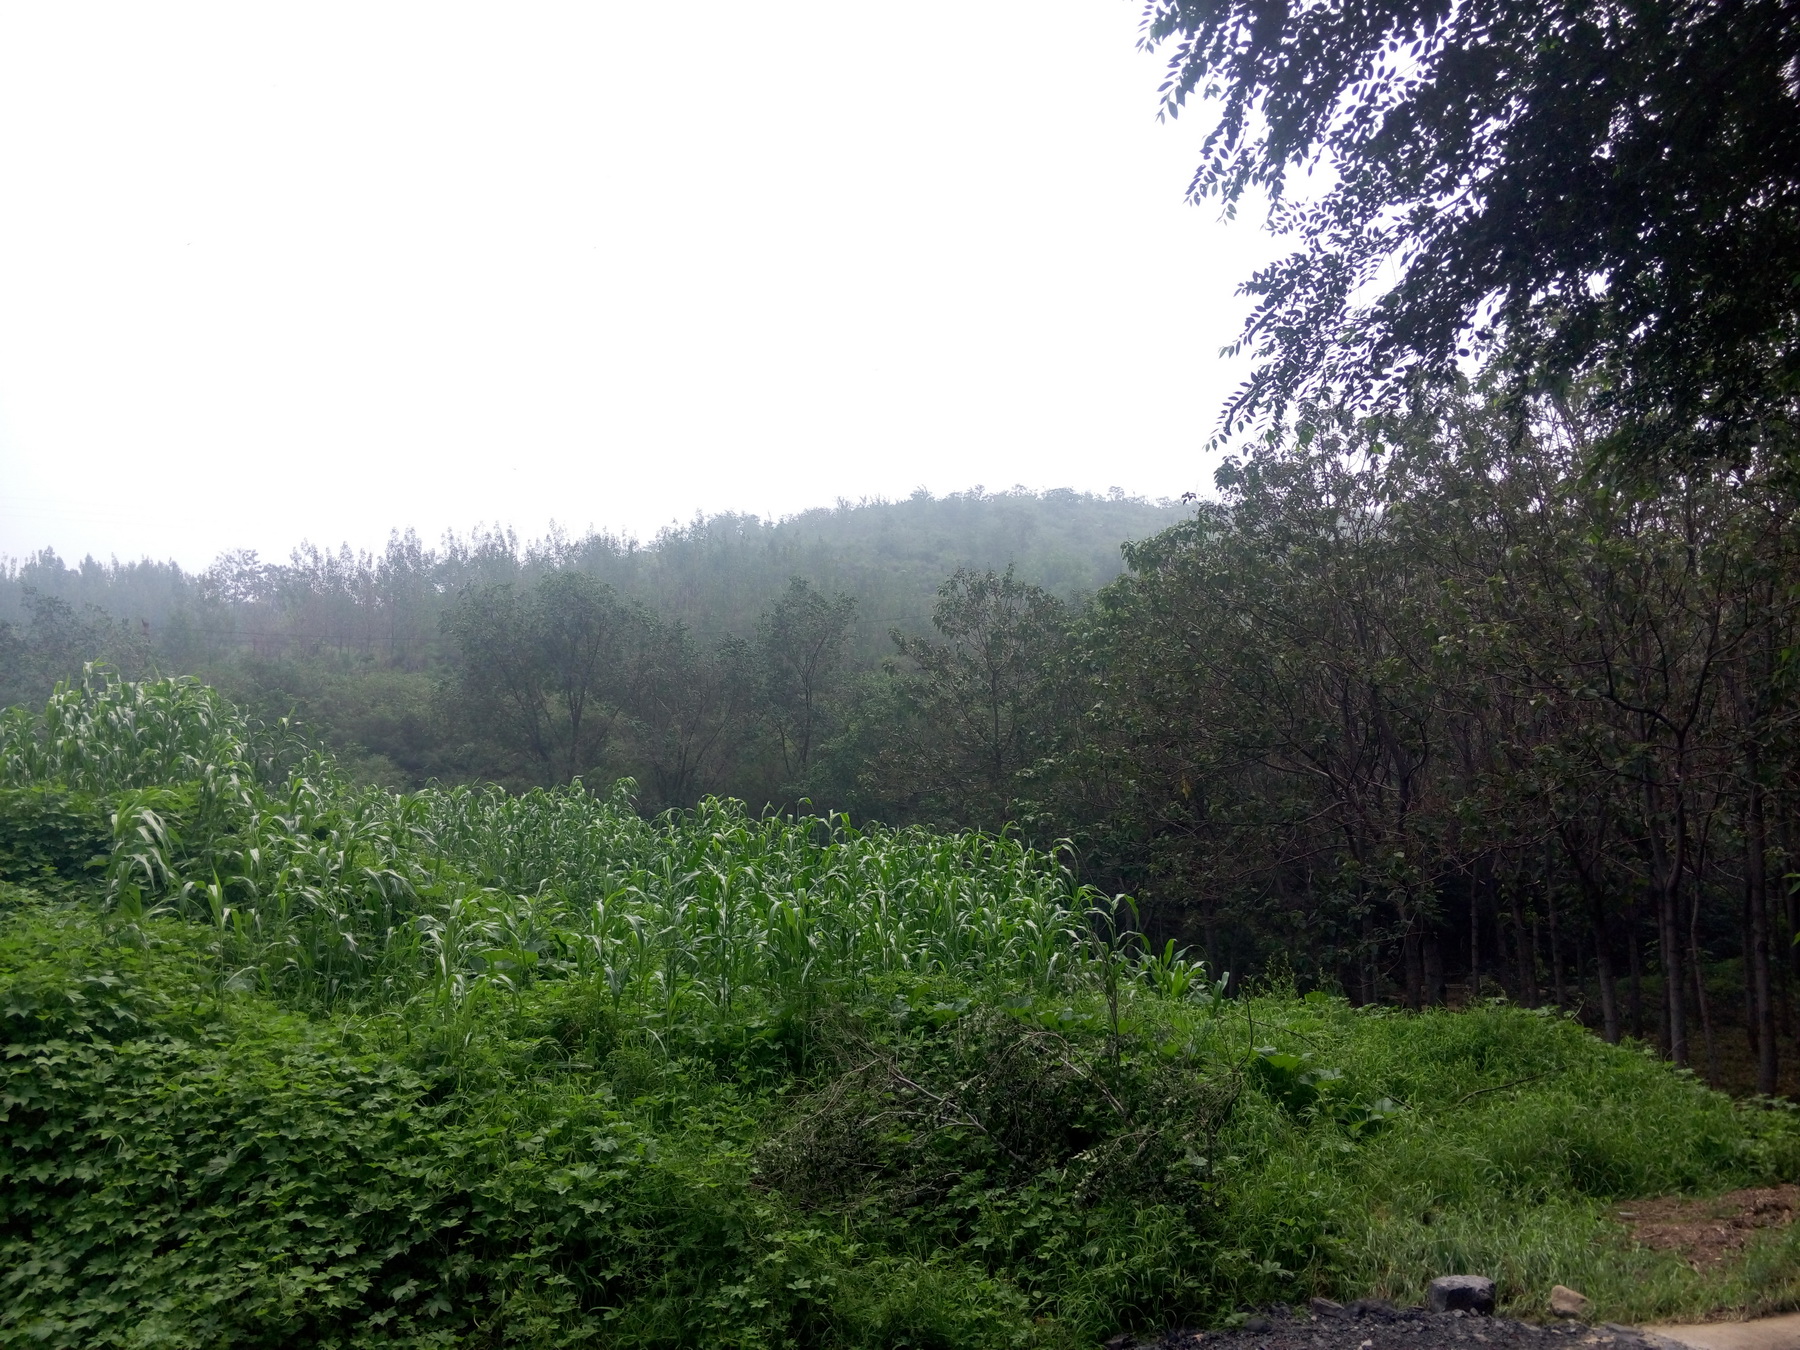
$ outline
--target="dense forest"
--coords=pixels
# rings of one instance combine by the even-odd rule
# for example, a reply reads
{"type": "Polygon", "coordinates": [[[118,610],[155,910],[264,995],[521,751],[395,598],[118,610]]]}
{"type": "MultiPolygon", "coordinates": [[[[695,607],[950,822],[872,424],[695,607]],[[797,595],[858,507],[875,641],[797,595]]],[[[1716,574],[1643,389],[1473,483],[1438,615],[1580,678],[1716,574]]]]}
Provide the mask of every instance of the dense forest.
{"type": "Polygon", "coordinates": [[[710,521],[639,550],[596,539],[519,548],[502,535],[429,553],[400,538],[380,560],[301,553],[287,568],[230,559],[202,577],[128,567],[59,573],[45,560],[14,574],[30,615],[10,636],[17,671],[69,675],[85,657],[205,674],[271,720],[293,711],[366,776],[495,780],[519,787],[631,777],[647,813],[727,794],[766,810],[809,804],[865,821],[1013,830],[1047,848],[1063,840],[1089,881],[1137,896],[1145,923],[1241,976],[1284,964],[1306,984],[1415,1007],[1490,993],[1581,1010],[1608,1039],[1651,1038],[1675,1060],[1774,1089],[1796,1025],[1800,781],[1793,777],[1794,530],[1789,480],[1776,468],[1698,464],[1677,475],[1591,474],[1583,409],[1564,398],[1526,422],[1490,389],[1469,387],[1404,420],[1319,420],[1304,438],[1228,460],[1215,498],[1183,512],[1063,494],[916,501],[820,515],[860,548],[744,521],[710,521]],[[174,594],[147,636],[122,598],[144,594],[155,576],[174,594]],[[1145,524],[1112,580],[1093,532],[1145,524]],[[36,582],[88,577],[84,611],[36,582]]]}
{"type": "MultiPolygon", "coordinates": [[[[1539,1318],[1576,1283],[1594,1319],[1740,1316],[1800,1305],[1800,1224],[1766,1191],[1717,1262],[1651,1239],[1640,1209],[1800,1178],[1800,977],[1800,9],[1785,0],[1616,4],[1438,0],[1279,8],[1246,0],[1146,0],[1140,40],[1166,59],[1162,114],[1210,117],[1189,195],[1231,211],[1260,197],[1290,253],[1244,280],[1246,380],[1215,425],[1216,494],[1180,504],[1018,490],[696,522],[651,541],[487,534],[210,567],[25,559],[0,584],[0,1339],[46,1345],[1044,1347],[1193,1344],[1182,1331],[1313,1297],[1419,1299],[1433,1275],[1489,1273],[1502,1310],[1539,1318]]],[[[1333,1345],[1425,1317],[1323,1306],[1303,1335],[1333,1345]]]]}
{"type": "Polygon", "coordinates": [[[0,717],[0,1256],[0,1339],[33,1345],[684,1346],[1076,1350],[1128,1332],[1244,1319],[1241,1309],[1321,1295],[1415,1301],[1440,1269],[1494,1270],[1506,1311],[1535,1316],[1554,1281],[1576,1281],[1601,1316],[1640,1318],[1787,1306],[1800,1287],[1780,1229],[1746,1261],[1689,1266],[1678,1252],[1620,1243],[1609,1200],[1771,1183],[1800,1166],[1800,1124],[1790,1112],[1744,1109],[1652,1056],[1603,1043],[1570,1020],[1501,1004],[1402,1016],[1274,979],[1232,996],[1198,961],[1140,943],[1127,906],[1078,883],[1056,859],[1004,836],[748,813],[720,800],[646,821],[623,790],[359,787],[288,729],[250,723],[198,681],[96,679],[0,717]]]}
{"type": "Polygon", "coordinates": [[[396,532],[381,555],[301,546],[283,563],[232,553],[196,575],[168,562],[66,564],[51,551],[7,566],[0,580],[0,702],[35,702],[97,657],[128,675],[151,670],[199,674],[269,720],[296,714],[371,782],[413,787],[433,778],[493,777],[518,785],[573,773],[639,776],[658,805],[690,804],[705,792],[726,791],[757,804],[785,800],[828,736],[824,722],[808,728],[808,745],[784,749],[766,699],[779,642],[804,640],[781,616],[822,596],[836,606],[822,678],[835,705],[845,680],[878,668],[893,651],[892,632],[928,633],[938,585],[958,567],[1017,572],[1066,600],[1093,592],[1121,571],[1120,540],[1152,533],[1184,515],[1178,506],[1068,492],[975,492],[838,506],[775,522],[725,515],[666,530],[648,544],[601,534],[522,541],[507,531],[479,531],[429,548],[410,532],[396,532]],[[550,754],[547,727],[523,733],[476,685],[463,660],[471,605],[498,623],[503,596],[512,622],[554,622],[546,605],[602,606],[610,623],[632,628],[635,702],[614,736],[614,716],[625,697],[620,649],[594,653],[576,701],[597,707],[593,720],[564,729],[572,741],[550,754]],[[541,587],[553,573],[579,579],[541,587]]]}

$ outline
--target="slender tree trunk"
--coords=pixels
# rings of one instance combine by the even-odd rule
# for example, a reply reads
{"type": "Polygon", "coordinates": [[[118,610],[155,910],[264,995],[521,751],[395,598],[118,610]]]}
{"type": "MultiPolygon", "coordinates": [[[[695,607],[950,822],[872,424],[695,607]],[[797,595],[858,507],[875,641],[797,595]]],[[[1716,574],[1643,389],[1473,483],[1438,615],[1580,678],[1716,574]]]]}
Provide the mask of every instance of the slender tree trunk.
{"type": "Polygon", "coordinates": [[[1750,886],[1746,884],[1740,909],[1740,964],[1742,976],[1740,983],[1746,1040],[1752,1061],[1760,1062],[1759,1030],[1755,1007],[1752,972],[1754,940],[1751,929],[1750,906],[1750,886]]]}
{"type": "Polygon", "coordinates": [[[1578,923],[1573,930],[1573,938],[1575,946],[1571,982],[1571,996],[1576,1010],[1584,1010],[1587,1002],[1587,988],[1586,983],[1588,966],[1587,935],[1585,928],[1578,923]]]}
{"type": "Polygon", "coordinates": [[[1417,1011],[1422,1007],[1425,981],[1418,919],[1402,910],[1401,916],[1404,926],[1402,940],[1402,953],[1405,982],[1405,1003],[1411,1010],[1417,1011]]]}
{"type": "Polygon", "coordinates": [[[1550,840],[1547,836],[1544,840],[1544,920],[1550,924],[1550,987],[1557,1003],[1557,1008],[1568,1008],[1570,1002],[1562,989],[1562,943],[1557,938],[1557,883],[1550,853],[1550,840]]]}
{"type": "Polygon", "coordinates": [[[1767,835],[1758,749],[1752,746],[1747,757],[1749,784],[1746,817],[1746,897],[1750,931],[1748,983],[1751,989],[1757,1040],[1757,1092],[1770,1096],[1776,1091],[1778,1065],[1770,971],[1770,941],[1766,871],[1767,835]]]}
{"type": "Polygon", "coordinates": [[[1696,881],[1693,901],[1690,907],[1688,928],[1690,961],[1696,994],[1696,1007],[1700,1016],[1707,1061],[1708,1082],[1716,1086],[1719,1080],[1717,1055],[1710,1009],[1710,1002],[1705,986],[1705,964],[1700,946],[1698,929],[1701,900],[1701,887],[1696,881]]]}
{"type": "Polygon", "coordinates": [[[1540,1003],[1536,977],[1536,954],[1532,928],[1525,920],[1519,886],[1511,890],[1511,913],[1519,979],[1520,999],[1527,1006],[1536,1006],[1540,1003]]]}
{"type": "Polygon", "coordinates": [[[1660,956],[1664,988],[1664,1046],[1669,1058],[1678,1065],[1687,1065],[1689,1057],[1685,1006],[1683,992],[1684,976],[1682,954],[1681,916],[1679,906],[1679,875],[1670,864],[1661,831],[1661,812],[1657,810],[1654,789],[1646,784],[1646,824],[1650,837],[1652,871],[1656,893],[1660,956]]]}
{"type": "Polygon", "coordinates": [[[1674,1063],[1685,1066],[1688,1062],[1686,1012],[1683,994],[1684,975],[1678,901],[1673,886],[1658,886],[1659,951],[1664,987],[1664,1049],[1674,1063]]]}
{"type": "MultiPolygon", "coordinates": [[[[1609,1043],[1618,1044],[1621,1032],[1615,973],[1613,963],[1613,937],[1597,859],[1591,867],[1589,861],[1575,849],[1568,834],[1563,834],[1563,844],[1582,897],[1586,901],[1592,930],[1596,975],[1602,1015],[1602,1034],[1609,1043]]],[[[1577,983],[1578,997],[1585,999],[1586,959],[1581,955],[1582,929],[1577,925],[1577,983]]]]}
{"type": "Polygon", "coordinates": [[[1479,902],[1483,884],[1479,878],[1472,878],[1469,891],[1469,935],[1470,953],[1469,1002],[1471,1006],[1480,1000],[1481,994],[1480,906],[1479,902]]]}
{"type": "Polygon", "coordinates": [[[1436,928],[1428,928],[1423,937],[1423,955],[1426,1002],[1431,1005],[1442,1005],[1445,999],[1442,945],[1436,928]]]}
{"type": "Polygon", "coordinates": [[[1557,907],[1553,892],[1547,893],[1548,925],[1553,994],[1557,1008],[1566,1010],[1568,1003],[1566,991],[1559,933],[1557,907]]]}
{"type": "Polygon", "coordinates": [[[1621,1036],[1620,1020],[1612,958],[1608,918],[1602,900],[1596,895],[1590,897],[1592,916],[1597,979],[1602,1010],[1603,1036],[1608,1043],[1617,1044],[1621,1036]]]}
{"type": "Polygon", "coordinates": [[[1377,992],[1374,967],[1375,957],[1370,936],[1370,925],[1368,915],[1364,913],[1361,923],[1362,942],[1359,946],[1359,970],[1362,992],[1362,1004],[1367,1005],[1375,1004],[1377,992]]]}
{"type": "Polygon", "coordinates": [[[1783,893],[1783,904],[1766,906],[1765,912],[1772,910],[1778,926],[1772,938],[1771,968],[1775,983],[1775,995],[1773,999],[1779,1034],[1792,1039],[1796,1029],[1793,1014],[1794,982],[1789,961],[1776,959],[1775,952],[1787,953],[1795,949],[1794,931],[1788,920],[1786,898],[1787,885],[1780,875],[1786,863],[1777,866],[1775,883],[1783,893]]]}
{"type": "Polygon", "coordinates": [[[1749,888],[1746,884],[1740,915],[1740,965],[1742,974],[1740,988],[1743,1004],[1744,1027],[1748,1049],[1753,1062],[1760,1059],[1759,1032],[1756,1016],[1751,975],[1753,939],[1750,920],[1749,888]]]}
{"type": "Polygon", "coordinates": [[[1639,900],[1635,895],[1628,908],[1628,941],[1627,946],[1629,978],[1628,992],[1633,1038],[1642,1042],[1645,1038],[1643,986],[1643,940],[1639,900]]]}
{"type": "Polygon", "coordinates": [[[1800,1019],[1794,1016],[1795,989],[1800,986],[1800,931],[1800,893],[1787,875],[1797,862],[1791,812],[1783,808],[1777,812],[1781,864],[1777,870],[1781,897],[1782,949],[1786,958],[1780,962],[1783,995],[1780,1013],[1785,1030],[1800,1052],[1800,1019]]]}
{"type": "MultiPolygon", "coordinates": [[[[1778,881],[1782,890],[1782,934],[1787,942],[1787,959],[1781,963],[1787,968],[1787,982],[1790,986],[1800,982],[1800,943],[1796,943],[1795,936],[1800,933],[1800,891],[1787,880],[1787,871],[1795,866],[1795,834],[1793,830],[1793,813],[1784,811],[1777,812],[1782,836],[1782,864],[1778,881]]],[[[1796,1037],[1800,1037],[1800,1022],[1791,1018],[1796,1037]]]]}
{"type": "MultiPolygon", "coordinates": [[[[1771,966],[1776,985],[1774,1001],[1779,1035],[1791,1038],[1794,1034],[1794,1020],[1792,1015],[1793,985],[1788,964],[1784,961],[1776,961],[1772,959],[1771,966]]],[[[1775,935],[1773,946],[1777,949],[1784,951],[1793,944],[1793,937],[1784,924],[1775,935]]]]}

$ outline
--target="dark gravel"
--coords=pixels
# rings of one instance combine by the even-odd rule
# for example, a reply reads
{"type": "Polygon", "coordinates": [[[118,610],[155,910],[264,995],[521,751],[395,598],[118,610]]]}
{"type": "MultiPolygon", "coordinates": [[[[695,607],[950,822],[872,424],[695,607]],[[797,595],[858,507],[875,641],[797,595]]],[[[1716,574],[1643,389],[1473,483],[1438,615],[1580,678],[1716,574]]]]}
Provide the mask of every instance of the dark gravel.
{"type": "Polygon", "coordinates": [[[1177,1330],[1155,1338],[1121,1336],[1108,1343],[1108,1350],[1221,1350],[1422,1350],[1426,1347],[1455,1346],[1473,1350],[1570,1350],[1590,1346],[1603,1350],[1668,1350],[1668,1344],[1629,1328],[1615,1325],[1592,1326],[1574,1322],[1539,1324],[1455,1312],[1436,1315],[1421,1308],[1397,1308],[1376,1299],[1341,1306],[1317,1299],[1309,1312],[1280,1310],[1248,1318],[1242,1327],[1211,1331],[1177,1330]]]}

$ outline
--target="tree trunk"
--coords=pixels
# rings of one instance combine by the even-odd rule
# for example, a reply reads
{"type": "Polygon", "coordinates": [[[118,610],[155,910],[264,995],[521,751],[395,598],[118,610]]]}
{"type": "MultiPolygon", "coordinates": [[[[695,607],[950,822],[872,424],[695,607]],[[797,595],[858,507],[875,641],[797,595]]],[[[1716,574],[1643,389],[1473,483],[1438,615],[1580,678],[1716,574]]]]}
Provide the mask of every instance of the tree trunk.
{"type": "Polygon", "coordinates": [[[1661,830],[1661,813],[1657,808],[1655,788],[1645,784],[1646,809],[1645,818],[1650,843],[1652,882],[1656,896],[1660,961],[1664,988],[1664,1050],[1676,1065],[1687,1065],[1689,1057],[1684,989],[1682,916],[1679,905],[1679,873],[1670,863],[1661,830]]]}
{"type": "Polygon", "coordinates": [[[1642,934],[1638,899],[1634,896],[1628,909],[1628,966],[1630,977],[1628,994],[1632,1021],[1632,1037],[1640,1042],[1644,1040],[1644,1007],[1642,993],[1643,976],[1642,959],[1642,934]]]}
{"type": "Polygon", "coordinates": [[[1657,898],[1659,937],[1659,953],[1664,990],[1664,1049],[1669,1058],[1678,1065],[1688,1065],[1688,1048],[1685,1004],[1683,994],[1684,975],[1678,897],[1672,885],[1659,885],[1657,898]]]}
{"type": "Polygon", "coordinates": [[[1423,941],[1423,954],[1426,1002],[1431,1005],[1441,1005],[1445,1002],[1443,956],[1439,935],[1435,928],[1426,929],[1423,941]]]}
{"type": "MultiPolygon", "coordinates": [[[[1552,996],[1559,1011],[1567,1007],[1559,939],[1553,847],[1553,840],[1546,835],[1543,850],[1543,870],[1544,918],[1547,925],[1552,996]]],[[[1534,919],[1534,948],[1536,944],[1536,923],[1534,919]]]]}
{"type": "Polygon", "coordinates": [[[1753,744],[1748,753],[1746,767],[1750,778],[1746,815],[1746,898],[1750,931],[1748,983],[1750,987],[1756,1033],[1757,1069],[1757,1092],[1773,1096],[1779,1076],[1770,966],[1770,933],[1766,869],[1767,835],[1758,750],[1753,744]]]}
{"type": "Polygon", "coordinates": [[[1547,894],[1548,922],[1553,995],[1557,1008],[1566,1010],[1568,1003],[1566,992],[1560,942],[1556,901],[1553,893],[1547,894]]]}
{"type": "Polygon", "coordinates": [[[1358,952],[1359,976],[1361,983],[1362,1004],[1373,1005],[1378,997],[1375,976],[1375,956],[1370,938],[1370,925],[1367,913],[1362,916],[1361,928],[1362,938],[1358,952]]]}
{"type": "Polygon", "coordinates": [[[1532,930],[1525,920],[1519,887],[1515,886],[1511,892],[1511,914],[1514,933],[1514,943],[1519,979],[1520,998],[1525,1005],[1535,1007],[1540,1003],[1536,975],[1536,953],[1532,930]]]}
{"type": "MultiPolygon", "coordinates": [[[[1776,959],[1775,952],[1786,953],[1794,948],[1794,933],[1787,923],[1785,902],[1779,906],[1771,904],[1765,910],[1772,910],[1778,925],[1771,939],[1771,969],[1775,984],[1773,1000],[1779,1035],[1792,1038],[1797,1032],[1793,1013],[1794,984],[1789,961],[1776,959]]],[[[1777,883],[1784,892],[1787,886],[1778,878],[1777,883]]]]}
{"type": "MultiPolygon", "coordinates": [[[[1602,1016],[1602,1033],[1608,1043],[1617,1044],[1621,1033],[1615,973],[1613,965],[1613,937],[1597,860],[1577,851],[1569,832],[1564,832],[1562,841],[1582,898],[1586,901],[1592,931],[1596,972],[1602,1016]]],[[[1576,986],[1578,999],[1585,1000],[1585,982],[1586,962],[1582,955],[1582,927],[1576,926],[1577,949],[1576,986]]]]}
{"type": "Polygon", "coordinates": [[[1680,902],[1680,888],[1686,857],[1685,803],[1680,788],[1676,787],[1673,813],[1674,852],[1671,858],[1669,842],[1664,836],[1663,787],[1651,776],[1643,781],[1644,822],[1648,840],[1651,883],[1656,898],[1660,956],[1664,986],[1664,1045],[1669,1058],[1678,1065],[1687,1066],[1689,1055],[1684,988],[1682,916],[1680,902]]]}
{"type": "Polygon", "coordinates": [[[1705,988],[1705,964],[1699,942],[1698,926],[1701,901],[1701,888],[1696,881],[1693,901],[1690,907],[1688,928],[1690,961],[1696,992],[1696,1007],[1700,1016],[1707,1061],[1707,1075],[1709,1084],[1717,1086],[1719,1079],[1717,1054],[1710,1009],[1710,1001],[1705,988]]]}
{"type": "Polygon", "coordinates": [[[1421,942],[1417,918],[1408,916],[1402,910],[1402,920],[1405,925],[1402,940],[1402,953],[1405,983],[1405,1000],[1407,1007],[1417,1012],[1423,1006],[1425,981],[1422,957],[1421,942]]]}
{"type": "Polygon", "coordinates": [[[1793,1002],[1796,986],[1800,984],[1800,943],[1795,940],[1800,934],[1800,893],[1788,879],[1788,871],[1797,863],[1790,811],[1783,810],[1778,813],[1781,864],[1778,869],[1781,894],[1782,948],[1786,958],[1779,963],[1782,974],[1783,999],[1780,1014],[1787,1034],[1795,1041],[1796,1049],[1800,1051],[1800,1019],[1794,1016],[1793,1002]]]}
{"type": "Polygon", "coordinates": [[[1621,1034],[1619,1011],[1611,951],[1611,942],[1607,915],[1602,899],[1596,894],[1590,896],[1592,915],[1597,977],[1602,1008],[1603,1036],[1608,1043],[1618,1044],[1621,1034]]]}
{"type": "Polygon", "coordinates": [[[1481,994],[1481,955],[1479,931],[1480,923],[1480,908],[1479,901],[1484,884],[1478,879],[1472,879],[1469,890],[1469,933],[1470,953],[1469,1002],[1471,1006],[1480,1000],[1481,994]]]}
{"type": "Polygon", "coordinates": [[[1577,924],[1573,930],[1574,951],[1570,982],[1570,997],[1576,1011],[1585,1010],[1587,1002],[1587,989],[1586,980],[1588,967],[1587,932],[1583,925],[1577,924]]]}
{"type": "Polygon", "coordinates": [[[1744,1029],[1748,1048],[1752,1061],[1759,1060],[1759,1029],[1756,1016],[1753,992],[1754,981],[1751,977],[1753,940],[1750,921],[1749,888],[1746,884],[1743,904],[1740,911],[1740,963],[1741,971],[1740,990],[1743,1003],[1744,1029]]]}

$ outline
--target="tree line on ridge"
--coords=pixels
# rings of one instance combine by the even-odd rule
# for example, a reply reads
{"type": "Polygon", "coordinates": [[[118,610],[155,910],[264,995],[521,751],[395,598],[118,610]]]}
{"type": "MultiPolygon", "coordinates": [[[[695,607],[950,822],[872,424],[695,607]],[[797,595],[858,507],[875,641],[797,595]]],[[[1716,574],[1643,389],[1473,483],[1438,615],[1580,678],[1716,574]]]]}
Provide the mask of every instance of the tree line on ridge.
{"type": "Polygon", "coordinates": [[[1175,525],[1124,547],[1125,574],[1088,596],[1060,597],[1009,568],[958,568],[939,585],[928,629],[891,632],[883,660],[860,659],[852,639],[861,598],[792,576],[745,631],[707,639],[575,565],[467,585],[446,600],[429,672],[366,671],[409,680],[419,721],[454,743],[443,764],[520,785],[633,774],[646,810],[725,792],[776,810],[804,801],[866,819],[1012,830],[1067,847],[1084,875],[1138,896],[1147,927],[1188,940],[1223,971],[1287,970],[1303,982],[1415,1006],[1490,993],[1570,1007],[1582,1001],[1600,1033],[1656,1040],[1674,1059],[1717,1068],[1729,1027],[1752,1048],[1758,1085],[1770,1091],[1796,1024],[1800,765],[1794,753],[1794,486],[1779,465],[1706,463],[1661,476],[1592,473],[1580,406],[1561,399],[1522,425],[1509,402],[1468,387],[1404,418],[1317,417],[1304,434],[1228,460],[1212,499],[1175,525]]]}

